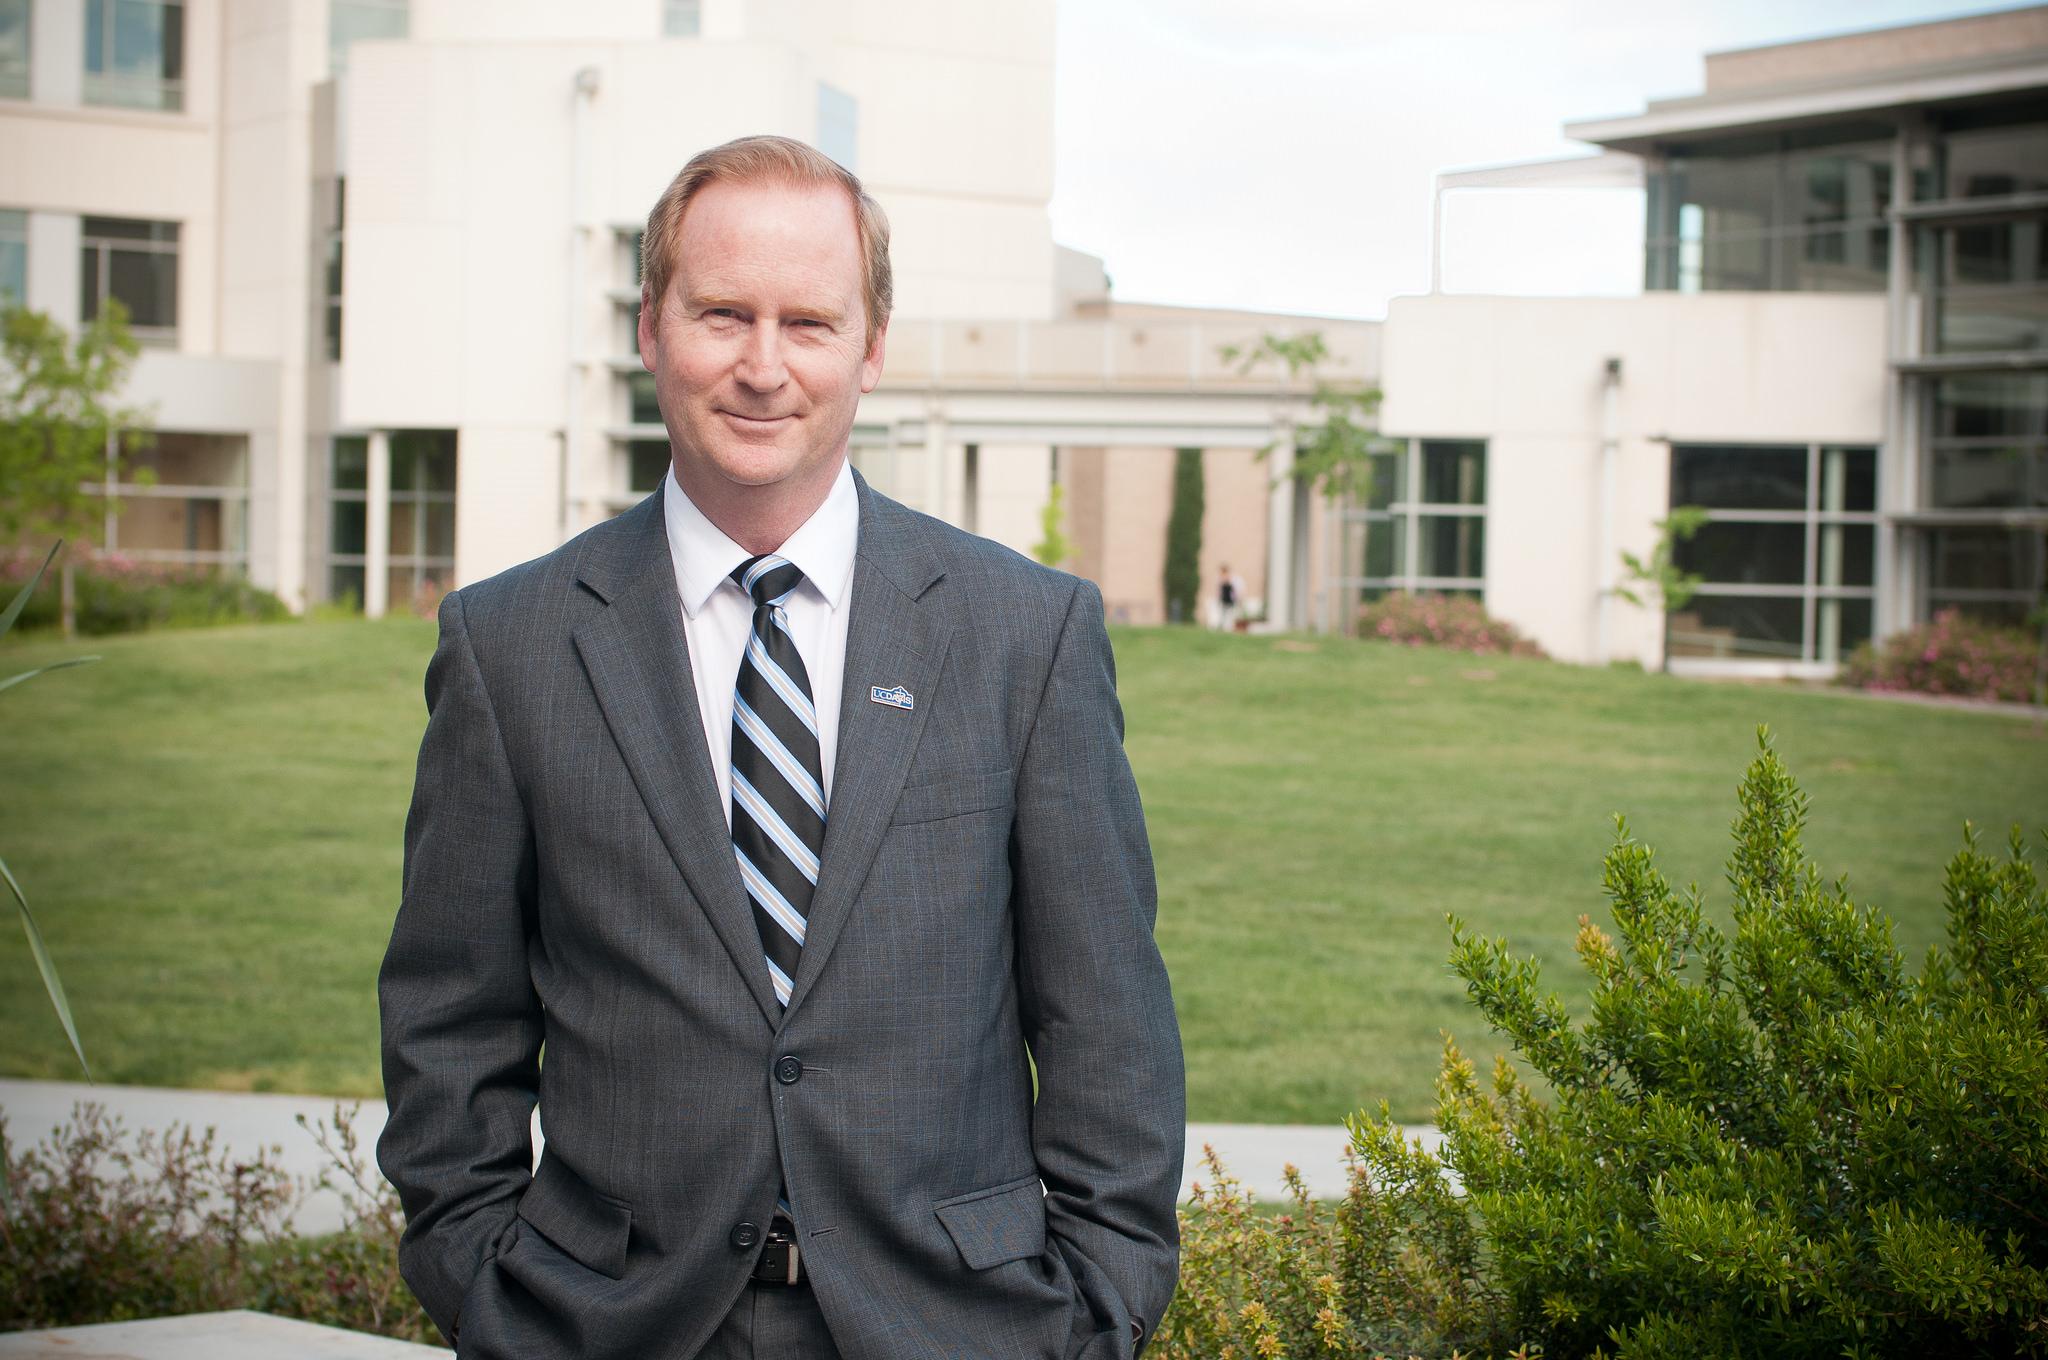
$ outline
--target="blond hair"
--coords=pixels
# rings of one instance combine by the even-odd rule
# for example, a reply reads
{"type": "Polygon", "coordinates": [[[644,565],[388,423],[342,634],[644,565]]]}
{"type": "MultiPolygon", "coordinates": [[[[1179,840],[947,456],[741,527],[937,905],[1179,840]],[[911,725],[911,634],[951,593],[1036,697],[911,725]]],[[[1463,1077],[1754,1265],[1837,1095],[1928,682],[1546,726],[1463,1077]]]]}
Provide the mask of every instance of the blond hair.
{"type": "Polygon", "coordinates": [[[805,143],[786,137],[762,135],[740,138],[696,154],[671,181],[649,213],[642,245],[642,282],[646,304],[659,307],[672,279],[683,217],[691,198],[711,183],[775,183],[842,188],[854,209],[863,271],[863,299],[866,311],[866,337],[870,342],[888,320],[893,304],[893,276],[889,253],[889,224],[882,209],[851,172],[805,143]]]}

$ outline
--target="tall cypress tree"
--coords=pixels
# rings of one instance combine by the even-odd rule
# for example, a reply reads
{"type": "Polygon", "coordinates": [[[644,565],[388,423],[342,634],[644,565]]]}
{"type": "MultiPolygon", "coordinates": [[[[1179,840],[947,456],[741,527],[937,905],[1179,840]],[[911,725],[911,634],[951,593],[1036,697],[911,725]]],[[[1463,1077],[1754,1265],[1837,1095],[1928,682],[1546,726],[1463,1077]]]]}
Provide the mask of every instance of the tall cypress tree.
{"type": "Polygon", "coordinates": [[[1201,587],[1199,557],[1204,498],[1202,450],[1195,448],[1177,449],[1172,499],[1165,546],[1164,585],[1167,619],[1174,622],[1198,622],[1197,605],[1201,587]]]}

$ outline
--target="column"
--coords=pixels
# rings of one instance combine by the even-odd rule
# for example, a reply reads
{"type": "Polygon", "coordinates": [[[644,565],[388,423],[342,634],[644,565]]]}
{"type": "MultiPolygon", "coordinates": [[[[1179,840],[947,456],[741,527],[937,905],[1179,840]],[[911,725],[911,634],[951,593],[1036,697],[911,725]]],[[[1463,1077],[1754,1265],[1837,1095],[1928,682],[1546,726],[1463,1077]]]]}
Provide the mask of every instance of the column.
{"type": "Polygon", "coordinates": [[[1282,414],[1276,418],[1266,465],[1273,480],[1268,501],[1267,578],[1264,593],[1264,605],[1268,626],[1278,629],[1292,628],[1298,621],[1293,617],[1296,513],[1296,486],[1292,474],[1295,458],[1295,429],[1290,415],[1282,414]]]}
{"type": "Polygon", "coordinates": [[[365,616],[380,619],[388,610],[391,468],[389,432],[381,429],[370,432],[368,439],[364,605],[365,616]]]}
{"type": "Polygon", "coordinates": [[[947,432],[944,412],[939,402],[934,399],[928,402],[925,423],[925,446],[921,488],[921,503],[918,508],[936,517],[946,517],[946,486],[947,432]]]}
{"type": "Polygon", "coordinates": [[[85,15],[84,0],[33,0],[30,41],[30,97],[36,104],[74,106],[82,104],[85,15]]]}

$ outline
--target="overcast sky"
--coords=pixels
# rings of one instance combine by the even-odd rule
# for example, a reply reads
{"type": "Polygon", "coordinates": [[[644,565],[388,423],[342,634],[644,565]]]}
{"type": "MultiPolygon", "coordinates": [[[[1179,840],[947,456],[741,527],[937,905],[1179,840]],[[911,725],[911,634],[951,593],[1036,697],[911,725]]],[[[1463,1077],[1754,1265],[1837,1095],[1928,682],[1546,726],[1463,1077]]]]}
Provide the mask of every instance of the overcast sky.
{"type": "MultiPolygon", "coordinates": [[[[1391,296],[1428,291],[1432,177],[1442,171],[1592,151],[1561,136],[1563,122],[1639,112],[1647,100],[1701,91],[1703,53],[2023,6],[1976,0],[1263,0],[1064,0],[1059,9],[1054,235],[1059,242],[1103,256],[1119,299],[1377,318],[1391,296]]],[[[1448,291],[1629,292],[1640,283],[1641,194],[1611,191],[1506,195],[1501,191],[1457,191],[1445,204],[1445,286],[1448,291]]]]}

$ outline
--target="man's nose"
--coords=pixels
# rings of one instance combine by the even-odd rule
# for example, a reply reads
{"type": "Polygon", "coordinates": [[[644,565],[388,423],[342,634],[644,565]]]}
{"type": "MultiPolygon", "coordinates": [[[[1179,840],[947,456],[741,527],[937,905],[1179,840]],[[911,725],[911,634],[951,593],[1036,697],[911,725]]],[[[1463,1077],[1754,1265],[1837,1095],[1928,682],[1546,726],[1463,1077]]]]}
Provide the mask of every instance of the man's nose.
{"type": "Polygon", "coordinates": [[[778,390],[788,379],[779,327],[771,322],[757,322],[749,331],[739,363],[735,366],[735,378],[751,389],[764,392],[778,390]]]}

